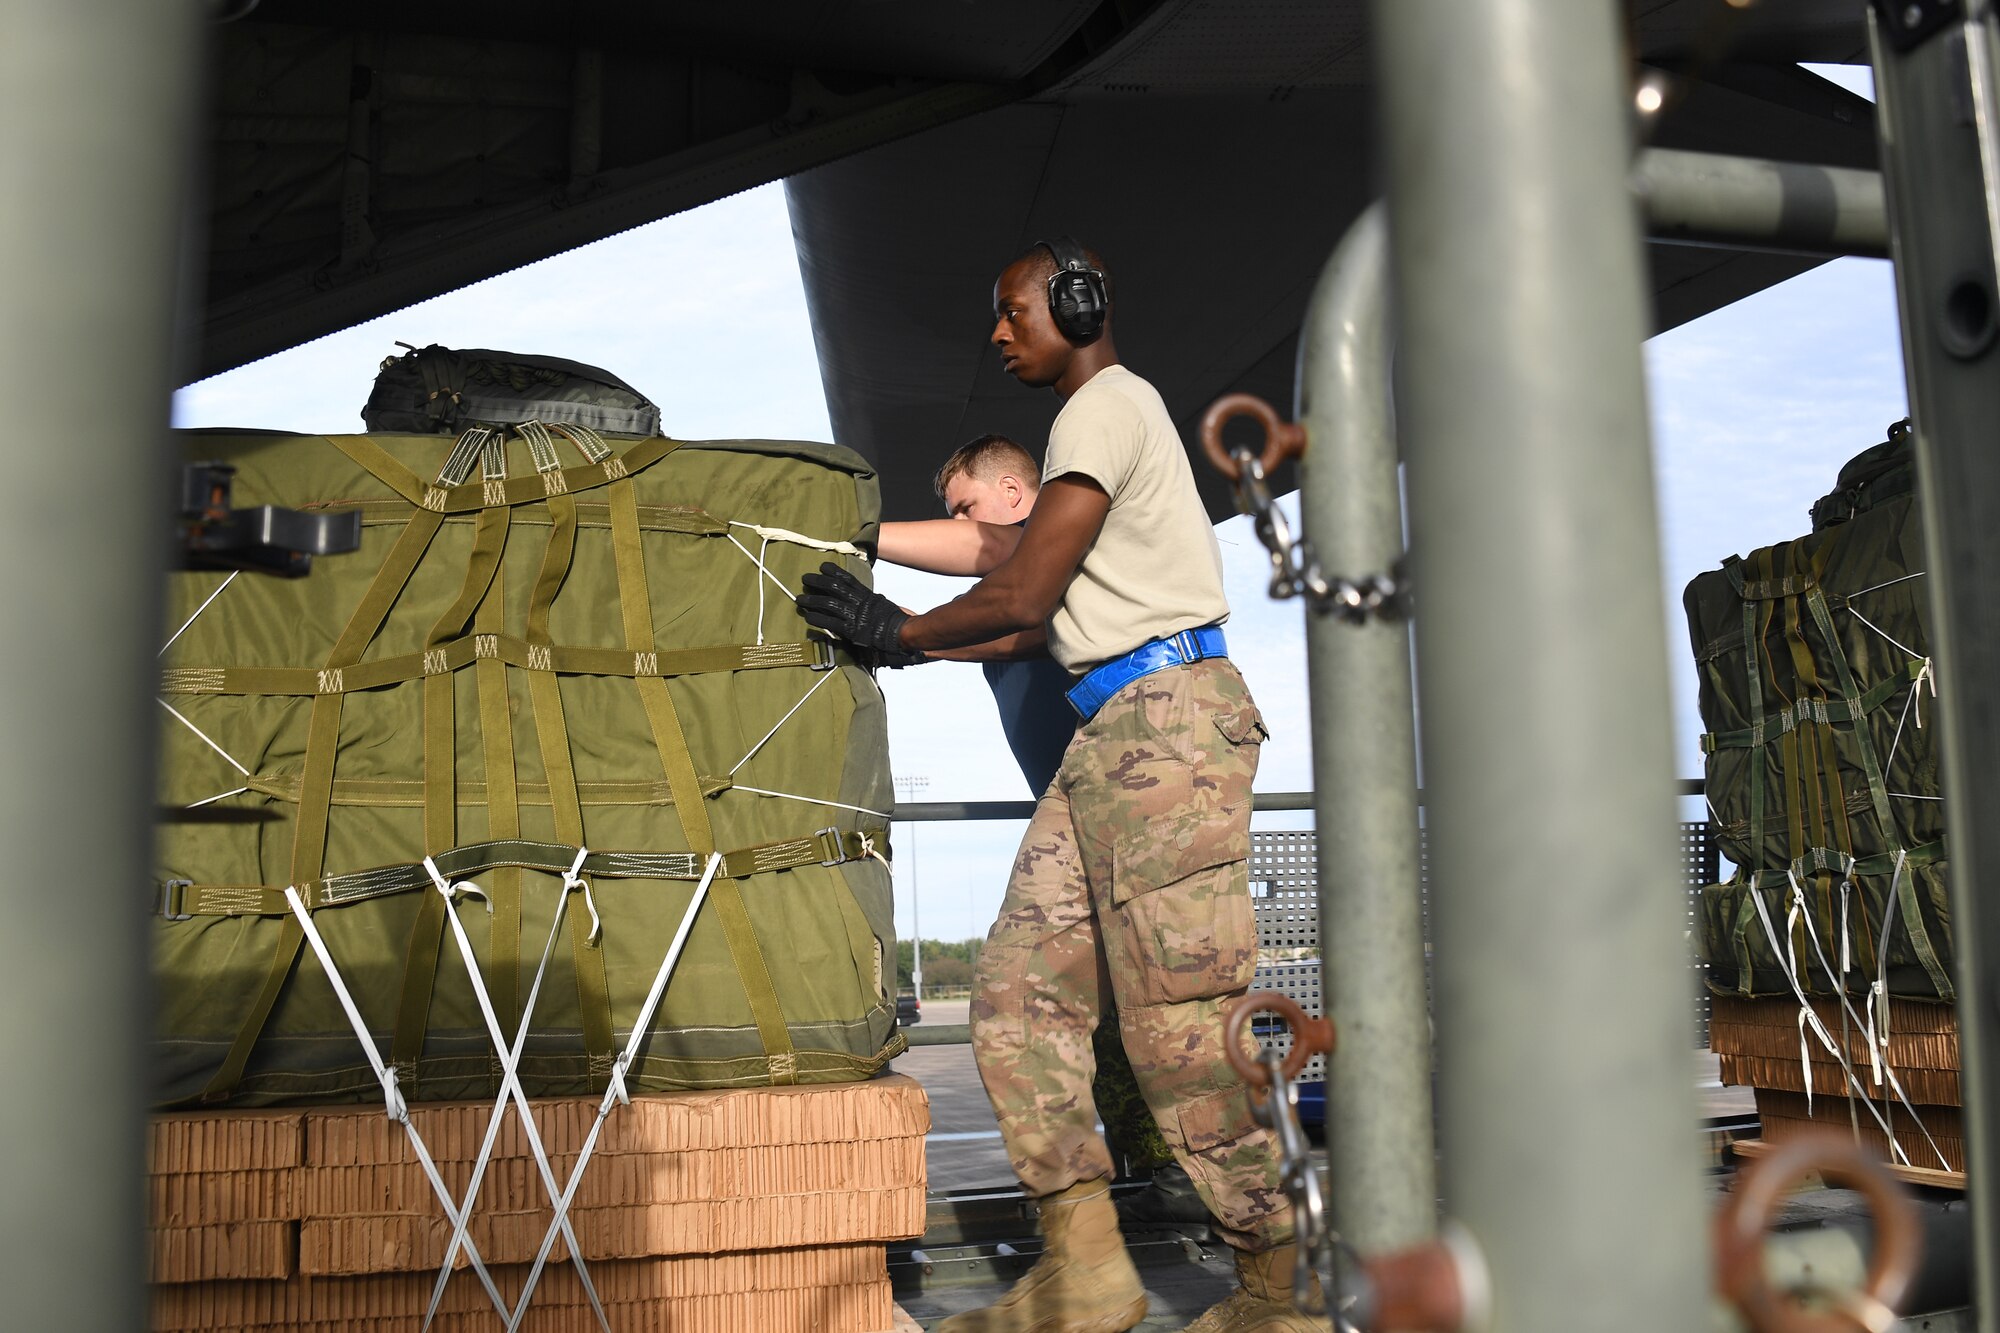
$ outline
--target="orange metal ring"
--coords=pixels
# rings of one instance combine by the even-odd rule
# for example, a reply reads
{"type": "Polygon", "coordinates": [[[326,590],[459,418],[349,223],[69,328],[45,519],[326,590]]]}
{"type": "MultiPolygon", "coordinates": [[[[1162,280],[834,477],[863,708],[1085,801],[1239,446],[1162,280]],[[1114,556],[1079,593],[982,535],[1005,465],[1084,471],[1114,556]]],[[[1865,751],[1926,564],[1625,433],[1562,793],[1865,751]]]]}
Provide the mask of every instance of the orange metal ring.
{"type": "Polygon", "coordinates": [[[1855,1328],[1870,1330],[1876,1322],[1856,1312],[1893,1310],[1906,1292],[1919,1264],[1922,1231],[1906,1190],[1880,1162],[1866,1155],[1851,1139],[1833,1132],[1794,1138],[1744,1170],[1734,1193],[1715,1217],[1715,1256],[1718,1285],[1757,1333],[1852,1333],[1855,1328]],[[1807,1176],[1817,1173],[1830,1184],[1853,1188],[1866,1196],[1875,1221],[1874,1247],[1864,1288],[1842,1307],[1811,1311],[1772,1289],[1765,1274],[1764,1239],[1784,1197],[1807,1176]]]}
{"type": "Polygon", "coordinates": [[[1330,1020],[1309,1016],[1294,999],[1282,993],[1259,991],[1246,994],[1231,1004],[1225,1023],[1225,1049],[1232,1067],[1253,1088],[1269,1088],[1271,1075],[1264,1065],[1245,1051],[1242,1041],[1245,1023],[1255,1014],[1269,1012],[1277,1015],[1287,1023],[1293,1035],[1293,1043],[1281,1066],[1287,1079],[1295,1079],[1314,1054],[1331,1054],[1335,1044],[1335,1033],[1330,1020]]]}
{"type": "Polygon", "coordinates": [[[1283,421],[1274,407],[1259,396],[1245,393],[1232,393],[1217,399],[1205,412],[1200,425],[1200,441],[1213,466],[1232,483],[1240,478],[1241,467],[1222,442],[1222,428],[1228,421],[1240,416],[1252,417],[1263,426],[1267,442],[1260,460],[1264,475],[1268,478],[1285,459],[1302,457],[1306,444],[1306,433],[1300,425],[1283,421]]]}

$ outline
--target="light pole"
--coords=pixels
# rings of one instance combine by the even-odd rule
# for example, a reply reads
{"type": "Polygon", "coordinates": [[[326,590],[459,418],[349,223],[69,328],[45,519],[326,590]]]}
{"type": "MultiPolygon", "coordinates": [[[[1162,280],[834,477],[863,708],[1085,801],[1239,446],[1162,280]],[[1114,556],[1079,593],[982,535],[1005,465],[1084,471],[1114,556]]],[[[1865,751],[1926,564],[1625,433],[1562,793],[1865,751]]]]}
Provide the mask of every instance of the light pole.
{"type": "MultiPolygon", "coordinates": [[[[913,959],[912,976],[914,993],[921,999],[921,943],[916,850],[916,826],[914,822],[906,822],[910,840],[912,927],[912,953],[913,959]]],[[[910,800],[928,788],[928,776],[919,775],[897,778],[895,782],[899,800],[910,800]]]]}

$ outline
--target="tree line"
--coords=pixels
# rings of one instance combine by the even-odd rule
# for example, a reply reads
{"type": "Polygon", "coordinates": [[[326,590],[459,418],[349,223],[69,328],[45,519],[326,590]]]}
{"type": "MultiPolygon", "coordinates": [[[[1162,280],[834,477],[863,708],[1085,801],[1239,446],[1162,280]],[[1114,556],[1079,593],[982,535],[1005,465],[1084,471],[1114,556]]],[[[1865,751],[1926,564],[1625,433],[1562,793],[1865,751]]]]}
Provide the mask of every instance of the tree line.
{"type": "MultiPolygon", "coordinates": [[[[925,987],[962,987],[971,985],[974,967],[984,941],[981,937],[956,941],[922,940],[925,987]]],[[[896,975],[898,990],[910,990],[913,984],[913,941],[899,938],[896,945],[896,975]]]]}

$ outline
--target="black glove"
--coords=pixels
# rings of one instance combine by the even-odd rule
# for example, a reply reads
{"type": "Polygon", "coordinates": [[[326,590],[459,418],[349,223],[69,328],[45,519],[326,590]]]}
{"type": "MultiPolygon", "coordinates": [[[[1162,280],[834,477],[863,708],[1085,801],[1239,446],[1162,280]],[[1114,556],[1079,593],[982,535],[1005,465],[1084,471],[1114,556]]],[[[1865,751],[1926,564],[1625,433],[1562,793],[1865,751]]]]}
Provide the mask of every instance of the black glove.
{"type": "Polygon", "coordinates": [[[873,655],[879,665],[904,666],[927,660],[922,653],[903,649],[898,640],[899,629],[909,616],[885,596],[872,591],[840,565],[826,561],[817,574],[809,573],[803,577],[805,592],[796,600],[800,613],[808,623],[873,655]]]}

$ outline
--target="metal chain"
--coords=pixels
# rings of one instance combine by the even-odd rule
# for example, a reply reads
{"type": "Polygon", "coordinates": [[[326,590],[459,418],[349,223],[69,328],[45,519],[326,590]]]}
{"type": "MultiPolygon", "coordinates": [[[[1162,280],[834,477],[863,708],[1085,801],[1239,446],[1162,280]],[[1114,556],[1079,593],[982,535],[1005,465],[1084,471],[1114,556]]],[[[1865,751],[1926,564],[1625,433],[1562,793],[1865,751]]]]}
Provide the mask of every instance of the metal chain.
{"type": "Polygon", "coordinates": [[[1275,1134],[1279,1158],[1280,1186],[1292,1205],[1296,1243],[1293,1294],[1296,1307],[1309,1313],[1319,1313],[1308,1308],[1313,1276],[1324,1260],[1329,1277],[1325,1287],[1327,1309],[1340,1316],[1334,1326],[1338,1333],[1354,1333],[1354,1327],[1345,1317],[1351,1306],[1342,1297],[1340,1257],[1336,1250],[1354,1259],[1345,1243],[1331,1227],[1317,1172],[1312,1162],[1310,1144],[1298,1118],[1296,1107],[1297,1088],[1282,1070],[1283,1055],[1273,1047],[1265,1047],[1257,1059],[1269,1072],[1270,1085],[1264,1097],[1251,1096],[1252,1117],[1275,1134]]]}
{"type": "Polygon", "coordinates": [[[1291,525],[1271,494],[1260,458],[1240,447],[1230,452],[1240,469],[1234,487],[1238,510],[1251,517],[1257,535],[1269,553],[1272,569],[1268,595],[1279,601],[1301,596],[1315,613],[1334,615],[1348,623],[1361,624],[1373,617],[1399,619],[1407,616],[1407,585],[1399,576],[1377,574],[1355,579],[1325,575],[1308,539],[1292,536],[1291,525]]]}

